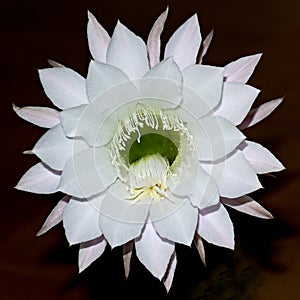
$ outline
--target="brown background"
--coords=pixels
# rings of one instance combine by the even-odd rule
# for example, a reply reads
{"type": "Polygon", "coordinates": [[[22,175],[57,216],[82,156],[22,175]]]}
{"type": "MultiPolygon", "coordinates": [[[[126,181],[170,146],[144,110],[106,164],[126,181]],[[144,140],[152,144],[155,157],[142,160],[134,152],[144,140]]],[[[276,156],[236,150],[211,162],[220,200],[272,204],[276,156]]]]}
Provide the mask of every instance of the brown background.
{"type": "Polygon", "coordinates": [[[299,183],[299,115],[300,89],[299,85],[300,23],[299,17],[300,2],[296,0],[277,1],[273,0],[183,1],[108,1],[34,0],[22,1],[13,0],[2,2],[0,10],[1,92],[1,170],[0,299],[227,299],[300,299],[300,208],[298,192],[299,183]],[[163,39],[163,43],[179,25],[194,13],[198,13],[204,37],[214,27],[215,38],[205,60],[207,64],[224,65],[239,57],[260,52],[265,54],[250,83],[263,90],[256,103],[286,95],[285,101],[275,113],[264,122],[246,131],[246,135],[270,148],[284,163],[288,169],[275,177],[261,178],[266,189],[253,195],[275,215],[275,221],[259,220],[230,211],[236,230],[237,250],[233,252],[206,244],[208,265],[206,269],[202,266],[194,248],[178,247],[179,262],[173,286],[168,297],[157,279],[153,278],[135,258],[132,263],[132,271],[127,283],[124,278],[120,249],[107,249],[103,257],[81,275],[77,276],[77,246],[68,247],[61,225],[43,237],[36,238],[35,234],[56,202],[60,199],[60,195],[43,196],[24,193],[12,189],[24,172],[38,160],[20,153],[31,148],[44,131],[16,117],[10,108],[13,101],[19,106],[51,104],[43,93],[36,70],[47,66],[46,58],[59,61],[85,75],[90,57],[87,46],[86,35],[87,9],[93,12],[111,34],[118,18],[145,39],[156,17],[165,9],[167,4],[171,7],[163,39]]]}

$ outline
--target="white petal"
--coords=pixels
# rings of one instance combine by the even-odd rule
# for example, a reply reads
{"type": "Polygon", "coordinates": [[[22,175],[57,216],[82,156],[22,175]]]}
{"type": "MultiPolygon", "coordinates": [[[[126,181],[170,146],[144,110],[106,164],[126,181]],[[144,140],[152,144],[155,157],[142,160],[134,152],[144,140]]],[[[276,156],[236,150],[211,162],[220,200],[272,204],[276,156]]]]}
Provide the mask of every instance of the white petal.
{"type": "Polygon", "coordinates": [[[107,63],[112,65],[122,70],[128,75],[130,79],[138,79],[142,78],[144,74],[148,71],[149,67],[148,63],[146,46],[142,39],[136,35],[123,25],[119,22],[118,22],[113,33],[108,49],[107,54],[107,63]]]}
{"type": "Polygon", "coordinates": [[[81,272],[85,269],[98,258],[102,255],[104,251],[107,244],[103,236],[97,238],[90,241],[81,243],[80,245],[78,262],[79,268],[79,272],[81,272]]]}
{"type": "Polygon", "coordinates": [[[276,172],[280,171],[284,169],[284,167],[281,163],[269,150],[265,148],[261,145],[253,142],[248,141],[244,141],[241,145],[241,147],[243,154],[257,174],[263,174],[272,172],[276,172]]]}
{"type": "Polygon", "coordinates": [[[222,204],[219,207],[211,211],[200,211],[199,220],[197,231],[199,235],[207,241],[207,242],[212,243],[218,246],[234,249],[234,234],[233,225],[231,221],[228,213],[222,204]]]}
{"type": "Polygon", "coordinates": [[[169,40],[166,46],[164,57],[165,58],[172,56],[176,62],[180,67],[182,69],[189,65],[195,64],[201,41],[200,27],[199,26],[197,15],[195,14],[176,30],[169,40]]]}
{"type": "Polygon", "coordinates": [[[85,90],[85,79],[80,75],[74,71],[68,68],[50,68],[46,69],[39,70],[39,74],[42,85],[46,94],[53,103],[53,104],[62,109],[66,109],[83,104],[88,103],[85,90]]]}
{"type": "Polygon", "coordinates": [[[154,228],[151,222],[147,222],[144,228],[140,237],[135,240],[136,254],[138,258],[142,263],[153,275],[161,280],[165,273],[167,269],[169,262],[170,258],[174,251],[174,242],[167,241],[160,238],[154,228]]]}
{"type": "Polygon", "coordinates": [[[223,68],[209,66],[197,65],[193,65],[188,67],[183,70],[184,82],[183,97],[184,101],[183,104],[184,108],[191,112],[196,118],[201,117],[206,114],[210,111],[220,102],[222,93],[223,81],[223,68]]]}
{"type": "Polygon", "coordinates": [[[246,195],[241,197],[232,199],[224,198],[221,199],[223,203],[231,207],[232,208],[244,213],[257,217],[267,219],[269,219],[273,218],[272,214],[255,201],[250,197],[246,195]]]}
{"type": "Polygon", "coordinates": [[[160,47],[161,45],[160,38],[168,13],[168,6],[167,8],[158,18],[155,22],[149,34],[147,41],[147,47],[149,59],[150,66],[151,68],[160,62],[160,47]]]}
{"type": "Polygon", "coordinates": [[[113,88],[123,82],[129,81],[129,77],[120,69],[110,65],[101,62],[91,61],[89,67],[87,79],[86,83],[87,85],[87,92],[89,100],[93,102],[98,95],[109,89],[113,88]]]}
{"type": "Polygon", "coordinates": [[[177,263],[177,261],[176,252],[174,251],[170,259],[169,265],[165,275],[164,274],[163,282],[165,287],[167,291],[168,293],[170,289],[172,284],[176,267],[177,263]]]}
{"type": "Polygon", "coordinates": [[[226,81],[231,81],[246,83],[252,74],[262,55],[263,54],[255,54],[257,55],[252,55],[241,58],[233,62],[232,62],[225,66],[225,70],[224,75],[226,77],[226,81]]]}
{"type": "Polygon", "coordinates": [[[63,211],[68,202],[69,202],[70,198],[69,196],[64,196],[53,209],[45,221],[43,225],[37,234],[37,236],[39,236],[45,233],[62,221],[62,219],[63,211]]]}
{"type": "Polygon", "coordinates": [[[216,116],[208,116],[196,121],[193,119],[188,120],[187,126],[190,131],[191,135],[193,136],[195,145],[199,160],[207,161],[212,161],[217,160],[223,157],[235,149],[245,138],[245,137],[231,122],[226,119],[222,117],[216,116]]]}
{"type": "Polygon", "coordinates": [[[80,198],[85,198],[99,193],[103,191],[115,181],[117,177],[115,169],[112,165],[111,158],[108,149],[104,147],[100,148],[90,148],[75,155],[68,160],[63,170],[59,187],[59,190],[67,194],[80,198]]]}
{"type": "Polygon", "coordinates": [[[202,43],[202,50],[200,54],[199,61],[198,63],[201,64],[204,56],[205,56],[210,45],[214,34],[214,30],[211,30],[209,34],[206,37],[202,43]]]}
{"type": "Polygon", "coordinates": [[[25,120],[34,124],[35,125],[45,128],[51,128],[59,124],[60,123],[59,116],[59,112],[56,110],[51,108],[45,107],[35,107],[31,106],[23,107],[21,108],[13,104],[13,108],[17,115],[25,120]]]}
{"type": "Polygon", "coordinates": [[[127,279],[129,275],[130,269],[131,258],[132,254],[133,246],[133,241],[131,241],[123,245],[123,258],[124,266],[125,278],[127,279]]]}
{"type": "MultiPolygon", "coordinates": [[[[176,242],[187,245],[190,245],[193,239],[198,219],[198,209],[192,206],[188,199],[182,200],[180,206],[165,199],[163,201],[157,202],[153,202],[150,211],[150,217],[156,230],[161,237],[176,242]]],[[[178,198],[174,202],[178,201],[178,198]]]]}
{"type": "Polygon", "coordinates": [[[85,143],[80,141],[76,141],[69,139],[65,136],[61,126],[57,125],[46,132],[37,142],[32,150],[32,153],[38,156],[44,163],[48,165],[52,168],[56,170],[62,170],[66,162],[71,156],[74,152],[82,150],[86,147],[85,143]]]}
{"type": "Polygon", "coordinates": [[[268,102],[263,104],[257,108],[251,110],[244,120],[239,126],[240,129],[244,129],[252,126],[264,119],[272,113],[279,105],[283,100],[283,98],[279,98],[268,102]]]}
{"type": "Polygon", "coordinates": [[[89,11],[88,13],[88,19],[89,19],[87,27],[87,32],[89,48],[93,58],[98,61],[105,62],[106,62],[106,55],[108,46],[110,39],[109,35],[96,19],[89,11]]]}
{"type": "Polygon", "coordinates": [[[215,114],[216,115],[224,117],[229,120],[235,125],[240,124],[244,119],[248,113],[252,105],[260,91],[253,87],[242,83],[232,82],[225,82],[224,85],[222,100],[220,106],[216,109],[215,114]]]}
{"type": "Polygon", "coordinates": [[[106,193],[105,198],[101,206],[101,213],[99,217],[99,223],[105,237],[111,246],[112,248],[126,243],[134,239],[140,235],[146,221],[151,201],[140,201],[133,204],[133,200],[128,200],[127,198],[129,194],[124,183],[116,181],[106,193]]]}
{"type": "Polygon", "coordinates": [[[57,192],[57,190],[60,178],[60,172],[52,170],[48,167],[42,163],[38,163],[29,169],[22,177],[18,183],[15,188],[21,190],[33,193],[45,194],[49,194],[57,192]]]}
{"type": "Polygon", "coordinates": [[[219,186],[219,190],[220,196],[231,198],[239,197],[252,192],[262,187],[255,172],[243,155],[241,151],[237,151],[224,161],[219,162],[210,164],[201,163],[201,165],[207,173],[211,175],[215,180],[219,186]]]}
{"type": "Polygon", "coordinates": [[[101,196],[95,196],[94,198],[86,199],[78,199],[72,198],[64,209],[63,214],[63,224],[65,231],[66,236],[68,241],[70,245],[85,242],[99,237],[102,233],[99,227],[98,220],[101,203],[104,197],[103,195],[101,196]]]}
{"type": "Polygon", "coordinates": [[[206,266],[205,251],[202,239],[198,233],[197,232],[195,233],[194,242],[196,247],[202,261],[205,266],[206,266]]]}

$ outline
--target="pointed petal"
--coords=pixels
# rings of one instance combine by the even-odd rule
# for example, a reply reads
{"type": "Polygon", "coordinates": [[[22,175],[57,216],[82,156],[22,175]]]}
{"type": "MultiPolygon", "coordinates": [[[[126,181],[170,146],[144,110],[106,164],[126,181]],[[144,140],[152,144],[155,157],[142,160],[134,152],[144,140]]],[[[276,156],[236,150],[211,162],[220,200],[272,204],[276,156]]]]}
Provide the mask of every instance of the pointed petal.
{"type": "Polygon", "coordinates": [[[252,55],[244,57],[232,62],[225,66],[225,70],[224,75],[226,79],[226,81],[228,81],[232,82],[232,81],[245,83],[247,82],[254,71],[256,66],[261,58],[262,54],[260,53],[261,54],[252,55]]]}
{"type": "Polygon", "coordinates": [[[215,114],[216,115],[224,117],[229,120],[235,125],[240,124],[244,119],[248,113],[253,103],[258,95],[260,91],[253,87],[242,83],[230,82],[225,82],[224,85],[222,100],[220,106],[216,109],[215,114]]]}
{"type": "Polygon", "coordinates": [[[79,272],[81,272],[85,269],[98,258],[102,255],[104,251],[107,244],[102,234],[102,236],[97,238],[90,241],[84,242],[80,244],[79,255],[78,262],[79,268],[79,272]]]}
{"type": "Polygon", "coordinates": [[[135,240],[135,244],[136,254],[138,258],[141,262],[153,275],[161,280],[165,273],[167,269],[169,262],[170,258],[174,251],[174,243],[160,238],[154,228],[151,222],[147,222],[140,237],[135,240]]]}
{"type": "Polygon", "coordinates": [[[197,15],[195,14],[176,30],[169,40],[166,46],[165,51],[164,58],[168,58],[168,57],[172,56],[181,69],[183,69],[190,65],[195,64],[201,41],[200,27],[199,26],[197,15]]]}
{"type": "Polygon", "coordinates": [[[99,223],[105,237],[112,248],[126,243],[138,237],[141,233],[147,218],[151,201],[140,201],[136,203],[128,199],[129,193],[126,188],[125,184],[117,180],[106,192],[105,198],[101,206],[101,213],[99,217],[99,223]]]}
{"type": "Polygon", "coordinates": [[[29,106],[20,108],[14,104],[13,103],[13,108],[17,115],[23,119],[35,125],[45,128],[51,128],[59,124],[60,123],[59,116],[59,112],[56,110],[51,108],[45,107],[37,107],[29,106]]]}
{"type": "Polygon", "coordinates": [[[263,174],[272,172],[276,172],[280,171],[284,169],[284,167],[280,161],[267,149],[262,146],[262,145],[252,142],[248,141],[244,141],[241,145],[241,147],[243,154],[257,174],[263,174]]]}
{"type": "MultiPolygon", "coordinates": [[[[150,210],[150,217],[157,232],[161,237],[176,242],[190,246],[194,236],[194,235],[197,224],[198,218],[198,209],[192,206],[189,200],[185,200],[181,201],[181,206],[176,205],[168,200],[166,199],[159,202],[153,202],[150,210]]],[[[176,199],[174,202],[178,201],[176,199]]]]}
{"type": "Polygon", "coordinates": [[[125,278],[127,279],[129,275],[130,269],[130,265],[132,253],[133,247],[133,241],[131,241],[123,245],[123,260],[124,264],[125,278]]]}
{"type": "Polygon", "coordinates": [[[200,236],[208,242],[214,244],[218,246],[225,247],[230,249],[234,249],[234,234],[233,225],[231,221],[228,213],[222,204],[218,208],[212,211],[207,212],[203,211],[200,211],[199,221],[197,231],[200,236]]]}
{"type": "Polygon", "coordinates": [[[110,39],[109,35],[96,19],[93,15],[93,14],[88,11],[88,19],[87,32],[89,48],[93,58],[98,61],[105,62],[106,62],[106,55],[108,46],[110,39]]]}
{"type": "Polygon", "coordinates": [[[223,83],[223,68],[209,66],[199,65],[193,65],[188,67],[183,70],[184,81],[183,98],[184,99],[183,104],[184,108],[193,113],[197,119],[205,115],[210,111],[220,102],[222,93],[223,83]]]}
{"type": "Polygon", "coordinates": [[[194,242],[197,249],[201,259],[204,265],[206,266],[205,251],[202,239],[198,233],[197,232],[195,233],[194,242]]]}
{"type": "Polygon", "coordinates": [[[199,62],[197,63],[201,64],[203,60],[203,58],[206,54],[208,49],[209,48],[212,41],[212,39],[214,34],[214,30],[211,30],[210,32],[204,40],[202,44],[202,50],[199,58],[199,62]]]}
{"type": "Polygon", "coordinates": [[[155,22],[149,34],[147,42],[147,47],[149,59],[150,66],[151,68],[158,64],[160,60],[160,48],[161,44],[160,37],[163,30],[164,26],[168,13],[168,6],[167,8],[158,18],[155,22]]]}
{"type": "Polygon", "coordinates": [[[99,148],[91,148],[74,155],[67,162],[63,170],[59,186],[59,190],[67,194],[80,198],[86,198],[104,191],[108,187],[116,180],[117,176],[114,168],[112,164],[110,155],[108,149],[104,147],[99,148]]]}
{"type": "Polygon", "coordinates": [[[48,61],[49,65],[55,68],[60,67],[65,67],[65,66],[57,62],[50,59],[46,60],[48,61]]]}
{"type": "Polygon", "coordinates": [[[283,100],[283,98],[279,98],[274,100],[273,100],[263,104],[257,108],[251,110],[244,120],[239,126],[240,129],[244,129],[252,126],[264,119],[272,113],[279,105],[283,100]]]}
{"type": "Polygon", "coordinates": [[[22,177],[18,183],[15,188],[21,190],[33,193],[44,194],[49,194],[57,192],[57,190],[60,178],[60,173],[51,169],[42,163],[38,163],[29,169],[22,177]]]}
{"type": "Polygon", "coordinates": [[[87,85],[87,92],[89,100],[93,102],[98,95],[102,93],[106,90],[114,87],[119,84],[123,82],[129,81],[129,77],[121,70],[115,67],[101,62],[91,61],[89,67],[87,79],[86,83],[87,85]]]}
{"type": "Polygon", "coordinates": [[[177,261],[176,252],[174,251],[170,259],[169,265],[163,279],[163,282],[167,292],[169,292],[170,289],[172,284],[176,267],[177,263],[177,261]]]}
{"type": "Polygon", "coordinates": [[[84,242],[89,241],[98,237],[102,235],[98,222],[98,218],[100,213],[100,207],[104,197],[103,195],[101,196],[96,196],[92,198],[88,199],[78,199],[72,198],[64,209],[63,214],[63,224],[65,231],[66,236],[69,243],[71,245],[84,242]]]}
{"type": "Polygon", "coordinates": [[[62,221],[63,210],[69,201],[70,200],[70,196],[64,196],[53,209],[47,218],[39,231],[38,230],[37,236],[39,236],[45,233],[62,221]]]}
{"type": "Polygon", "coordinates": [[[80,75],[71,69],[67,68],[50,68],[46,69],[39,70],[39,74],[41,82],[45,92],[48,97],[57,107],[61,109],[65,109],[83,104],[88,103],[85,90],[85,79],[80,75]]]}
{"type": "Polygon", "coordinates": [[[118,22],[116,26],[110,42],[107,53],[107,63],[112,65],[122,70],[128,75],[130,79],[138,79],[142,78],[144,74],[148,71],[149,67],[148,63],[146,46],[142,39],[136,35],[119,22],[118,22]]]}
{"type": "Polygon", "coordinates": [[[241,197],[232,199],[224,198],[221,199],[222,203],[231,207],[232,208],[244,213],[257,217],[266,219],[270,219],[273,218],[272,214],[264,208],[257,202],[255,201],[250,197],[246,195],[241,197]]]}
{"type": "Polygon", "coordinates": [[[207,173],[211,175],[215,180],[219,186],[219,190],[220,196],[231,198],[239,197],[252,192],[261,188],[262,187],[255,172],[243,155],[241,151],[237,151],[224,161],[213,164],[209,164],[201,163],[201,165],[207,173]]]}

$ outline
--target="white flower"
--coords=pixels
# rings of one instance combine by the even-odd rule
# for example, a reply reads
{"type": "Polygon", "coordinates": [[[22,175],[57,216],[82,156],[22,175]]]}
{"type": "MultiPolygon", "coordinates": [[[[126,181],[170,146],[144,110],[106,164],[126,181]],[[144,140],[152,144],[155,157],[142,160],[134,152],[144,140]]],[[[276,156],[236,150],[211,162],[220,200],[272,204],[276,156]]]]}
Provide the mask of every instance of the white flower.
{"type": "MultiPolygon", "coordinates": [[[[74,71],[51,61],[53,68],[39,70],[41,82],[48,97],[60,111],[48,108],[34,107],[14,108],[19,116],[39,126],[50,128],[29,152],[38,156],[42,161],[29,169],[17,185],[18,189],[35,193],[53,193],[60,191],[66,194],[50,214],[39,233],[44,233],[62,220],[69,244],[80,243],[79,268],[83,270],[103,253],[107,243],[112,247],[123,245],[125,273],[127,278],[133,246],[139,259],[153,275],[162,280],[168,290],[171,285],[176,265],[175,243],[190,245],[194,241],[204,263],[205,259],[202,238],[213,244],[234,249],[233,225],[223,204],[249,214],[268,219],[272,215],[247,195],[262,187],[256,175],[282,170],[283,166],[267,149],[258,144],[246,140],[240,130],[255,124],[271,113],[283,99],[274,100],[248,112],[259,92],[256,88],[246,84],[260,58],[259,54],[242,58],[222,68],[195,63],[201,43],[200,30],[196,14],[187,20],[169,39],[164,52],[164,58],[160,62],[160,37],[167,14],[167,10],[156,21],[149,35],[147,45],[137,36],[123,25],[118,22],[111,38],[89,12],[88,35],[89,47],[94,60],[91,61],[86,79],[74,71]]],[[[202,43],[201,62],[212,37],[211,33],[202,43]]]]}

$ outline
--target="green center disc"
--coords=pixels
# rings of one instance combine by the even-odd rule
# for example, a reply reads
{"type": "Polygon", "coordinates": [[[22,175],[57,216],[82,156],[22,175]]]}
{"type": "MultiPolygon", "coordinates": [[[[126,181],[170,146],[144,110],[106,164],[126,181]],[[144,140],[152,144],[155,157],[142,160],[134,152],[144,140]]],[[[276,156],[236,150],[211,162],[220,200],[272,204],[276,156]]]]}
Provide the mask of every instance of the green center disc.
{"type": "Polygon", "coordinates": [[[130,164],[149,154],[159,154],[164,157],[169,161],[170,167],[176,157],[178,153],[178,149],[176,145],[168,138],[162,135],[153,133],[148,134],[142,135],[139,142],[136,140],[131,146],[129,153],[129,162],[130,164]]]}

